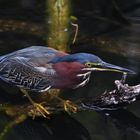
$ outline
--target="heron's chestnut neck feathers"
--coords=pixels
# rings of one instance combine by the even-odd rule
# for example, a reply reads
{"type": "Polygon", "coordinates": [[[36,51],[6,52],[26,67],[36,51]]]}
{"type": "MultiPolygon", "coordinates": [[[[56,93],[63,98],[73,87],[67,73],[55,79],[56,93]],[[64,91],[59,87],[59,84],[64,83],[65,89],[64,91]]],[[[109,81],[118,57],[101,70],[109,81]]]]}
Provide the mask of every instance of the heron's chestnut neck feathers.
{"type": "Polygon", "coordinates": [[[76,76],[76,74],[80,73],[82,69],[83,67],[84,69],[84,65],[78,62],[68,62],[70,63],[64,62],[59,62],[55,64],[54,63],[53,67],[56,71],[58,74],[59,76],[60,74],[62,79],[63,76],[63,74],[65,78],[67,74],[68,78],[69,77],[73,75],[76,76]]]}
{"type": "Polygon", "coordinates": [[[84,81],[82,80],[86,80],[77,76],[78,74],[82,74],[84,71],[82,71],[82,69],[84,66],[84,65],[78,62],[68,62],[70,63],[64,62],[57,62],[59,63],[55,63],[53,66],[53,69],[55,69],[57,76],[57,78],[55,82],[55,86],[53,87],[58,88],[73,88],[79,84],[80,83],[84,81]]]}

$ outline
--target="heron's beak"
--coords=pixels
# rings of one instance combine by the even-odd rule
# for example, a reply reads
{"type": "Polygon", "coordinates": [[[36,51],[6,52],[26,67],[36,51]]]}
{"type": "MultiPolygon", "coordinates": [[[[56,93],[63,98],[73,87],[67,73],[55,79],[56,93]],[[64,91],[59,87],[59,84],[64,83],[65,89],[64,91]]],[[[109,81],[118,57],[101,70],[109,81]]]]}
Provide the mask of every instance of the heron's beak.
{"type": "MultiPolygon", "coordinates": [[[[90,69],[88,70],[95,71],[108,71],[117,72],[131,74],[137,74],[135,72],[126,68],[121,67],[108,63],[104,62],[99,65],[93,66],[92,68],[88,68],[87,70],[90,69]]],[[[86,67],[85,69],[86,71],[86,67]]]]}
{"type": "MultiPolygon", "coordinates": [[[[110,71],[123,73],[132,74],[137,74],[135,72],[126,68],[125,68],[111,64],[105,62],[101,64],[101,68],[99,68],[99,70],[104,71],[110,71]]],[[[98,68],[97,69],[98,71],[98,68]]]]}

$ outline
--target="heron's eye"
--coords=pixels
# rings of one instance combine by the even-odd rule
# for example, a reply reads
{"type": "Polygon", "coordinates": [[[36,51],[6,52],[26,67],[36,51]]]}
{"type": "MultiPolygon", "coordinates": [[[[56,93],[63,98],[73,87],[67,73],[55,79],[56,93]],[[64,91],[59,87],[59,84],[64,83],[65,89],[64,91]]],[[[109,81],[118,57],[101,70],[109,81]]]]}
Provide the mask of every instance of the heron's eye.
{"type": "Polygon", "coordinates": [[[90,68],[91,66],[92,68],[93,64],[89,62],[85,63],[85,66],[90,68]]]}
{"type": "Polygon", "coordinates": [[[86,65],[85,66],[89,68],[96,66],[94,67],[99,66],[100,66],[100,63],[92,63],[88,62],[84,64],[86,65]]]}

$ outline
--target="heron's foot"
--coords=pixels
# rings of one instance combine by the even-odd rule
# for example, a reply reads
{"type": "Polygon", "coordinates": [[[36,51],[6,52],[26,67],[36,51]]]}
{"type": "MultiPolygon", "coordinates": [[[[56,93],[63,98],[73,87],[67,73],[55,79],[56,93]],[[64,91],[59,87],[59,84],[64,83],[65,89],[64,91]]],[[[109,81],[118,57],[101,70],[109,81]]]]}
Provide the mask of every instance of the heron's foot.
{"type": "Polygon", "coordinates": [[[64,110],[69,113],[72,112],[72,113],[76,113],[78,109],[77,110],[77,105],[74,103],[68,100],[64,101],[64,110]]]}
{"type": "Polygon", "coordinates": [[[51,114],[42,104],[43,103],[38,104],[40,103],[33,103],[33,105],[35,108],[35,110],[32,110],[33,118],[33,120],[38,113],[39,113],[45,118],[49,118],[50,113],[51,114]]]}

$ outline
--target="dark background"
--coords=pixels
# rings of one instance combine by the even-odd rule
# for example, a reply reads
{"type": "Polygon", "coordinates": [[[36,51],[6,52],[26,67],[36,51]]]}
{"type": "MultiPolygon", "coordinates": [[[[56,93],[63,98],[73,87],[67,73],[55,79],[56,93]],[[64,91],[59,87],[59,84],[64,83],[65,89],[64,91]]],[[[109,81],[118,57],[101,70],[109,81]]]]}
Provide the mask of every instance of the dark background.
{"type": "MultiPolygon", "coordinates": [[[[79,26],[79,32],[76,44],[72,45],[70,40],[68,45],[71,49],[72,53],[77,52],[88,52],[93,53],[99,56],[105,61],[131,69],[138,73],[134,76],[129,76],[126,82],[133,86],[140,83],[140,42],[139,38],[140,34],[140,0],[97,0],[71,0],[71,15],[77,17],[77,22],[79,26]]],[[[136,102],[125,110],[121,110],[109,112],[110,116],[106,116],[107,112],[90,112],[84,111],[70,116],[63,113],[56,115],[51,120],[39,119],[33,120],[29,118],[9,131],[5,137],[6,140],[14,139],[15,140],[26,140],[30,139],[41,140],[47,139],[48,140],[67,140],[71,139],[76,140],[119,140],[130,140],[134,139],[136,140],[140,139],[140,114],[139,107],[140,103],[136,102]]],[[[45,0],[0,0],[0,55],[5,54],[12,51],[34,45],[47,45],[45,36],[48,32],[47,28],[44,27],[48,17],[48,13],[45,0]],[[28,30],[32,26],[38,27],[38,32],[34,34],[35,33],[28,30]],[[15,28],[11,28],[11,22],[8,21],[12,21],[15,28]],[[22,22],[26,23],[28,26],[23,26],[22,22]],[[45,33],[41,31],[45,28],[45,33]]],[[[115,79],[120,79],[122,75],[108,72],[97,72],[92,74],[92,77],[89,84],[82,88],[76,90],[66,91],[63,94],[64,97],[73,99],[95,97],[103,93],[106,89],[110,90],[114,88],[114,84],[113,83],[115,79]]],[[[16,95],[15,91],[19,90],[4,83],[1,83],[0,99],[2,103],[7,101],[16,104],[16,98],[20,98],[20,95],[16,95]]],[[[8,123],[13,120],[13,119],[0,112],[0,130],[1,132],[8,123]]],[[[71,35],[72,30],[71,28],[70,33],[71,35]]]]}

